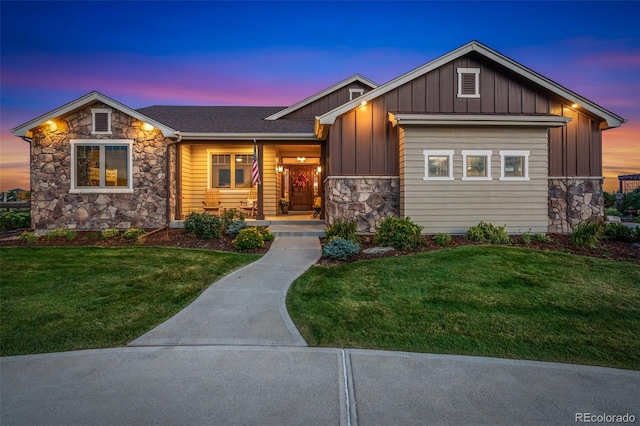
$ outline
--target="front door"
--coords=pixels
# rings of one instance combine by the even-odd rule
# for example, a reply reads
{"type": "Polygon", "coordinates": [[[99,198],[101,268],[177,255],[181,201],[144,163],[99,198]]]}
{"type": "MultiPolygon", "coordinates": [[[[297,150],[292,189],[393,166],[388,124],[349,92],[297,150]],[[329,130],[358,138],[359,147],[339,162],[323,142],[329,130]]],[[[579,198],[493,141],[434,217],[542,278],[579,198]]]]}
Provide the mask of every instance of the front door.
{"type": "Polygon", "coordinates": [[[292,196],[290,209],[295,211],[308,210],[312,210],[313,196],[313,166],[301,165],[299,166],[290,166],[290,172],[291,192],[292,196]]]}

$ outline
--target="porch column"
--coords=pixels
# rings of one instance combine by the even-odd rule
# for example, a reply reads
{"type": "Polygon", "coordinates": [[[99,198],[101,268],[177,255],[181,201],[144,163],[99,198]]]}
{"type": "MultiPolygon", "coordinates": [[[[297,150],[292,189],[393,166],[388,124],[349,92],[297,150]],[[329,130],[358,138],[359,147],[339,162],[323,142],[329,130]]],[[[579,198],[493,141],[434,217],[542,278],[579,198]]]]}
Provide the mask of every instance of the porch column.
{"type": "Polygon", "coordinates": [[[258,154],[258,163],[260,179],[260,183],[257,189],[258,204],[257,209],[256,220],[264,220],[265,218],[263,206],[263,201],[264,173],[263,174],[264,169],[263,152],[264,154],[263,143],[258,142],[257,146],[258,154]]]}

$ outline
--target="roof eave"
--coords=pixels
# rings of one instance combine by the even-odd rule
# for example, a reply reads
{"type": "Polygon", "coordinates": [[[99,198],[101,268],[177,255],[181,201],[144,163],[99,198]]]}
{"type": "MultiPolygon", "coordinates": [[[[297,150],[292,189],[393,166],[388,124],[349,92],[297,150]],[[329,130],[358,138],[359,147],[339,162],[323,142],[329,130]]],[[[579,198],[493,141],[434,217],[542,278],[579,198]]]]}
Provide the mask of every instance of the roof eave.
{"type": "Polygon", "coordinates": [[[177,135],[182,137],[181,141],[190,140],[194,141],[201,140],[230,140],[237,141],[241,140],[250,141],[254,140],[269,141],[303,140],[311,140],[316,141],[317,139],[314,133],[221,133],[199,132],[177,132],[177,135]]]}
{"type": "Polygon", "coordinates": [[[38,117],[10,130],[15,136],[22,137],[31,137],[31,130],[43,124],[48,120],[52,120],[77,110],[95,101],[99,101],[111,107],[127,114],[139,120],[147,123],[159,129],[165,137],[175,137],[175,130],[108,97],[96,91],[93,91],[86,95],[38,117]]]}

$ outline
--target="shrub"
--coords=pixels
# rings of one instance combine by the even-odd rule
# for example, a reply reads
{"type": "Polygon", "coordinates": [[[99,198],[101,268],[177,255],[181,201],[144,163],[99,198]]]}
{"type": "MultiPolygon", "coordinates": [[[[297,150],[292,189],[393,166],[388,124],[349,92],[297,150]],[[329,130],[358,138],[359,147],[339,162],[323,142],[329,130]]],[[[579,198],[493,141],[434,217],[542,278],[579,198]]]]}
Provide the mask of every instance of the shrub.
{"type": "Polygon", "coordinates": [[[621,223],[609,223],[604,226],[604,230],[603,232],[604,238],[610,241],[633,242],[640,242],[640,228],[635,228],[633,229],[621,223]]]}
{"type": "Polygon", "coordinates": [[[248,225],[244,219],[239,219],[241,220],[236,220],[232,222],[229,226],[226,227],[225,234],[232,237],[236,237],[242,229],[244,229],[248,227],[248,225]]]}
{"type": "Polygon", "coordinates": [[[640,186],[633,191],[633,192],[626,194],[624,200],[622,210],[624,213],[627,209],[636,210],[640,210],[640,186]]]}
{"type": "Polygon", "coordinates": [[[222,228],[227,228],[231,226],[234,222],[239,221],[245,221],[245,214],[239,210],[233,209],[227,209],[221,213],[220,217],[221,223],[222,228]]]}
{"type": "Polygon", "coordinates": [[[614,208],[607,208],[605,212],[605,215],[608,216],[623,216],[623,214],[616,209],[614,208]]]}
{"type": "Polygon", "coordinates": [[[120,235],[120,231],[116,229],[105,229],[101,231],[101,237],[104,239],[108,239],[112,238],[117,237],[120,235]]]}
{"type": "Polygon", "coordinates": [[[490,223],[485,223],[481,221],[478,225],[471,227],[467,232],[465,236],[469,239],[475,241],[494,244],[508,244],[511,240],[506,231],[506,226],[496,227],[490,223]]]}
{"type": "Polygon", "coordinates": [[[258,227],[257,229],[261,234],[265,242],[270,242],[274,240],[276,238],[275,237],[267,227],[258,227]]]}
{"type": "Polygon", "coordinates": [[[520,234],[523,241],[527,246],[530,245],[532,238],[530,234],[529,233],[520,234]]]}
{"type": "Polygon", "coordinates": [[[241,251],[246,250],[256,249],[261,247],[264,245],[264,241],[262,235],[259,230],[255,227],[248,227],[240,231],[237,237],[233,240],[233,244],[236,249],[241,251]]]}
{"type": "Polygon", "coordinates": [[[440,246],[443,247],[447,245],[452,239],[452,237],[450,234],[440,233],[438,234],[437,234],[432,237],[434,242],[440,246]]]}
{"type": "Polygon", "coordinates": [[[616,195],[605,191],[603,194],[604,200],[604,204],[605,208],[615,208],[617,203],[617,199],[616,195]]]}
{"type": "Polygon", "coordinates": [[[359,242],[357,234],[357,221],[350,221],[341,219],[335,222],[327,228],[326,233],[327,238],[337,237],[354,242],[359,242]]]}
{"type": "Polygon", "coordinates": [[[195,234],[198,238],[207,239],[219,238],[222,231],[222,222],[221,217],[204,212],[206,213],[191,212],[187,215],[184,222],[184,232],[195,234]]]}
{"type": "Polygon", "coordinates": [[[34,245],[38,239],[38,235],[34,232],[24,232],[18,237],[22,240],[26,240],[29,245],[34,245]]]}
{"type": "Polygon", "coordinates": [[[578,224],[574,229],[571,235],[572,241],[574,244],[580,246],[597,247],[600,243],[603,237],[604,231],[603,225],[595,221],[585,221],[578,224]]]}
{"type": "Polygon", "coordinates": [[[0,217],[0,231],[5,231],[21,229],[28,228],[30,227],[30,214],[28,213],[4,212],[0,217]]]}
{"type": "Polygon", "coordinates": [[[387,217],[381,221],[374,240],[375,244],[386,246],[390,246],[400,250],[412,250],[416,248],[420,242],[422,227],[412,222],[410,217],[403,219],[392,217],[387,217]]]}
{"type": "Polygon", "coordinates": [[[70,241],[76,238],[77,234],[75,231],[70,230],[67,228],[58,228],[46,234],[47,239],[61,238],[65,238],[70,241]]]}
{"type": "Polygon", "coordinates": [[[131,228],[129,229],[123,233],[122,237],[126,239],[133,240],[138,238],[145,234],[145,233],[144,229],[138,228],[131,228]]]}
{"type": "Polygon", "coordinates": [[[322,250],[322,255],[327,258],[338,259],[345,259],[360,252],[360,248],[359,244],[349,240],[334,236],[329,239],[325,244],[322,250]]]}
{"type": "Polygon", "coordinates": [[[552,242],[552,238],[547,235],[539,233],[533,235],[533,237],[540,243],[550,243],[552,242]]]}

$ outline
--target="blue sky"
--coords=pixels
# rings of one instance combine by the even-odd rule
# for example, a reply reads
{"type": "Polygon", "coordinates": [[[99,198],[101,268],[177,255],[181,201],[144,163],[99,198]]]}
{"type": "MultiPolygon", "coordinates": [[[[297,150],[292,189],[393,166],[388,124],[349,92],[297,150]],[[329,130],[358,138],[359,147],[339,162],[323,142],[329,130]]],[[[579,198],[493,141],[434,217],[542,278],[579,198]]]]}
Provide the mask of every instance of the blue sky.
{"type": "Polygon", "coordinates": [[[134,108],[157,104],[186,105],[290,105],[357,72],[381,84],[475,39],[631,121],[621,128],[605,132],[605,176],[640,171],[640,2],[482,2],[389,2],[385,1],[337,2],[215,2],[211,1],[181,2],[164,1],[54,2],[0,2],[1,35],[0,132],[0,189],[28,186],[28,146],[8,130],[94,90],[134,108]]]}

